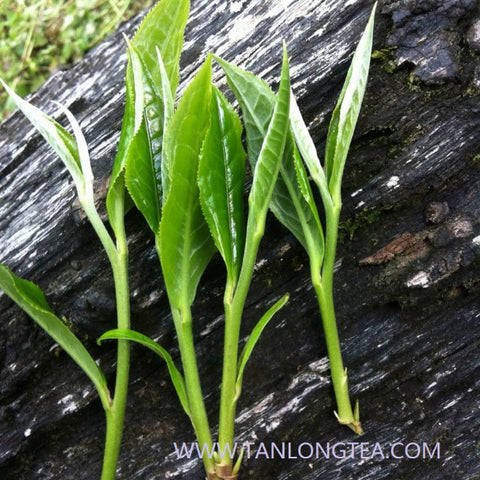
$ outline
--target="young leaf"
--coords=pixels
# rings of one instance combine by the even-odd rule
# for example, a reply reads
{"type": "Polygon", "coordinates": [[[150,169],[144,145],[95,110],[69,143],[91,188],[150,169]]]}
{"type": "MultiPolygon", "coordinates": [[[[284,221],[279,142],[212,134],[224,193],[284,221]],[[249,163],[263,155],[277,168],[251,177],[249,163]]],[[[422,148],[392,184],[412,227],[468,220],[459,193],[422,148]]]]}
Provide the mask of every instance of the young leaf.
{"type": "Polygon", "coordinates": [[[291,91],[290,102],[290,116],[292,133],[301,155],[303,158],[309,173],[322,195],[323,202],[328,198],[328,186],[325,174],[317,154],[316,148],[301,114],[294,95],[291,91]]]}
{"type": "Polygon", "coordinates": [[[73,179],[79,194],[83,194],[84,188],[84,178],[80,161],[77,145],[73,137],[59,124],[43,112],[20,97],[12,90],[0,79],[0,81],[15,104],[22,112],[56,152],[63,162],[73,179]]]}
{"type": "Polygon", "coordinates": [[[153,85],[161,86],[162,80],[158,65],[158,58],[154,47],[159,47],[171,88],[172,95],[174,96],[179,82],[179,64],[183,42],[184,32],[189,13],[190,5],[189,0],[161,0],[151,9],[142,22],[137,32],[133,38],[132,42],[144,64],[145,68],[152,80],[153,85]]]}
{"type": "Polygon", "coordinates": [[[265,219],[271,197],[282,161],[289,125],[289,106],[290,84],[288,60],[286,49],[284,46],[284,50],[281,79],[278,94],[273,114],[266,133],[255,168],[253,176],[252,185],[249,196],[249,223],[252,217],[257,234],[263,234],[265,219]]]}
{"type": "MultiPolygon", "coordinates": [[[[316,208],[312,208],[305,200],[297,185],[295,168],[293,155],[294,147],[290,137],[288,135],[278,178],[271,199],[270,208],[279,221],[289,229],[307,250],[308,246],[307,236],[315,244],[321,244],[323,236],[316,208]]],[[[275,96],[268,85],[250,72],[247,72],[215,56],[215,58],[225,72],[229,84],[235,94],[242,110],[247,136],[249,159],[253,169],[257,160],[275,105],[275,96]]]]}
{"type": "Polygon", "coordinates": [[[159,344],[148,337],[136,331],[123,329],[115,329],[105,332],[102,336],[98,338],[97,342],[99,346],[102,341],[110,339],[116,339],[134,341],[147,347],[161,357],[165,361],[173,384],[183,408],[189,417],[190,415],[190,411],[184,378],[177,368],[170,354],[162,347],[159,344]]]}
{"type": "Polygon", "coordinates": [[[171,305],[177,308],[190,306],[193,301],[199,280],[214,251],[214,246],[200,207],[197,177],[200,153],[209,120],[209,106],[211,94],[211,61],[209,57],[186,90],[166,130],[165,148],[169,159],[171,172],[170,185],[163,211],[159,234],[156,238],[165,282],[171,305]]]}
{"type": "Polygon", "coordinates": [[[94,208],[94,198],[93,185],[94,179],[89,156],[88,147],[85,138],[77,121],[71,112],[65,107],[57,102],[55,102],[66,116],[70,123],[75,136],[78,152],[79,160],[83,176],[84,192],[79,192],[80,198],[80,203],[83,204],[87,203],[89,206],[94,208]]]}
{"type": "Polygon", "coordinates": [[[266,326],[273,317],[287,302],[290,296],[286,293],[282,298],[275,303],[261,318],[255,326],[250,335],[245,345],[239,358],[237,378],[236,382],[235,401],[238,399],[241,393],[244,369],[261,334],[266,326]]]}
{"type": "Polygon", "coordinates": [[[247,136],[247,142],[249,162],[253,170],[257,161],[273,112],[276,100],[275,95],[266,82],[265,82],[250,72],[245,71],[234,65],[214,55],[215,60],[222,68],[227,78],[228,83],[240,105],[243,115],[243,119],[247,136]]]}
{"type": "Polygon", "coordinates": [[[141,65],[138,61],[138,55],[131,56],[133,49],[128,47],[127,52],[129,59],[127,64],[125,86],[126,84],[126,101],[119,143],[112,170],[106,201],[108,216],[112,228],[116,234],[123,229],[124,204],[125,190],[124,184],[125,166],[130,145],[134,136],[139,130],[143,121],[143,108],[144,100],[143,85],[137,92],[134,88],[142,85],[141,72],[141,65]]]}
{"type": "MultiPolygon", "coordinates": [[[[163,132],[166,132],[167,127],[174,112],[174,99],[171,92],[171,87],[161,54],[160,50],[156,48],[159,68],[161,77],[161,82],[162,98],[164,106],[163,119],[163,132]]],[[[161,177],[162,205],[166,202],[166,193],[169,187],[168,176],[168,164],[165,145],[166,134],[163,134],[162,139],[162,152],[160,170],[162,173],[161,177]]]]}
{"type": "Polygon", "coordinates": [[[53,314],[48,305],[44,295],[38,286],[15,275],[5,265],[0,265],[0,288],[41,327],[56,342],[60,345],[80,367],[95,385],[101,399],[103,406],[107,411],[110,407],[110,396],[104,375],[94,360],[79,340],[61,320],[53,314]]]}
{"type": "Polygon", "coordinates": [[[210,123],[201,152],[199,167],[198,180],[201,206],[215,243],[225,262],[229,277],[234,281],[238,278],[243,254],[245,229],[244,224],[243,199],[243,188],[245,173],[245,153],[243,149],[241,139],[242,129],[240,121],[236,113],[217,88],[214,86],[210,106],[210,123]]]}
{"type": "Polygon", "coordinates": [[[135,110],[135,118],[140,119],[127,150],[125,160],[125,182],[129,193],[135,204],[144,216],[151,229],[156,233],[159,227],[161,210],[161,177],[160,173],[161,149],[163,134],[163,103],[156,88],[152,83],[134,46],[129,44],[129,56],[134,74],[135,110]]]}
{"type": "Polygon", "coordinates": [[[332,196],[339,200],[341,192],[341,184],[345,162],[358,118],[367,82],[371,55],[374,19],[376,3],[372,10],[369,21],[354,54],[346,79],[337,104],[332,115],[328,133],[325,154],[325,170],[332,196]]]}
{"type": "Polygon", "coordinates": [[[122,228],[124,211],[124,179],[127,157],[130,157],[130,171],[128,177],[129,188],[136,197],[135,203],[145,215],[150,227],[157,232],[159,220],[161,183],[161,149],[164,130],[163,114],[164,110],[164,96],[158,86],[162,85],[161,71],[158,66],[157,47],[165,63],[165,68],[171,91],[171,96],[175,94],[179,77],[179,62],[183,41],[183,35],[189,11],[189,0],[162,0],[154,6],[144,19],[132,40],[132,44],[142,65],[142,69],[132,67],[131,58],[127,64],[126,83],[126,103],[119,145],[112,172],[110,185],[107,197],[107,208],[110,222],[115,232],[122,228]],[[140,91],[135,91],[134,74],[141,75],[149,94],[145,95],[145,124],[138,121],[139,115],[143,115],[143,107],[139,108],[140,91]],[[141,127],[143,129],[136,139],[137,144],[129,152],[129,147],[141,127]],[[158,199],[151,205],[152,196],[155,192],[158,199]],[[149,179],[148,189],[143,190],[143,184],[149,179]],[[148,135],[149,139],[147,152],[144,145],[148,135]],[[133,159],[144,161],[138,166],[133,159]],[[136,178],[142,178],[142,184],[137,184],[136,178]],[[148,195],[144,197],[140,195],[145,191],[148,195]]]}

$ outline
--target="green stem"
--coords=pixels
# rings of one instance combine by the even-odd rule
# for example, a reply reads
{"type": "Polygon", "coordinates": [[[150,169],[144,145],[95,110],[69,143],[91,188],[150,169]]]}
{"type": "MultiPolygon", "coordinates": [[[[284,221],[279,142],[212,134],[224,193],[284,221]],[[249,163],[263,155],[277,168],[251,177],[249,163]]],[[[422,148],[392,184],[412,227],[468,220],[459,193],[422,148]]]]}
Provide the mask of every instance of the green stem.
{"type": "MultiPolygon", "coordinates": [[[[189,306],[185,306],[180,309],[172,307],[172,313],[177,334],[183,368],[192,424],[194,428],[200,448],[205,447],[211,453],[213,446],[209,424],[202,393],[195,352],[193,335],[191,311],[189,306]]],[[[215,478],[215,462],[204,449],[203,461],[208,478],[215,478]]]]}
{"type": "MultiPolygon", "coordinates": [[[[124,207],[123,202],[117,202],[116,208],[119,209],[122,221],[117,223],[116,227],[117,245],[115,246],[110,235],[105,227],[96,210],[92,200],[84,205],[84,209],[108,256],[113,273],[116,294],[117,324],[118,329],[130,329],[130,308],[128,270],[128,249],[123,220],[124,207]]],[[[129,342],[125,340],[118,340],[117,363],[114,396],[108,408],[105,409],[106,417],[106,436],[101,480],[114,480],[121,445],[128,388],[130,353],[129,342]]]]}
{"type": "Polygon", "coordinates": [[[219,448],[224,456],[217,468],[220,477],[227,477],[232,474],[233,460],[228,453],[234,447],[234,426],[237,402],[236,387],[238,364],[238,349],[241,321],[245,303],[252,277],[259,246],[263,233],[261,226],[265,224],[265,218],[256,219],[251,214],[248,221],[245,250],[238,282],[235,286],[233,281],[227,280],[224,302],[225,306],[225,322],[224,351],[220,408],[219,431],[219,448]]]}
{"type": "Polygon", "coordinates": [[[319,262],[312,260],[316,257],[311,257],[311,270],[312,282],[318,299],[322,320],[326,341],[332,379],[338,409],[337,418],[339,423],[347,425],[359,434],[363,433],[359,419],[353,414],[348,388],[348,378],[343,363],[335,315],[333,295],[333,274],[337,241],[338,224],[341,206],[337,203],[325,205],[326,217],[326,238],[322,272],[320,273],[319,262]]]}
{"type": "Polygon", "coordinates": [[[233,299],[234,283],[228,278],[225,292],[224,301],[225,319],[223,363],[220,408],[219,433],[219,449],[223,456],[217,468],[219,474],[226,476],[230,475],[233,464],[233,458],[230,457],[229,453],[233,447],[234,437],[234,424],[236,407],[235,394],[236,381],[237,377],[238,347],[241,318],[242,311],[235,310],[233,306],[233,299]]]}
{"type": "MultiPolygon", "coordinates": [[[[130,354],[129,342],[125,340],[118,340],[116,379],[114,396],[110,410],[106,411],[107,427],[104,455],[104,461],[101,480],[113,480],[120,451],[123,429],[128,389],[130,354]]],[[[123,329],[130,329],[130,321],[129,293],[128,278],[128,255],[119,251],[116,262],[112,264],[114,276],[116,293],[118,324],[118,328],[123,329]]]]}

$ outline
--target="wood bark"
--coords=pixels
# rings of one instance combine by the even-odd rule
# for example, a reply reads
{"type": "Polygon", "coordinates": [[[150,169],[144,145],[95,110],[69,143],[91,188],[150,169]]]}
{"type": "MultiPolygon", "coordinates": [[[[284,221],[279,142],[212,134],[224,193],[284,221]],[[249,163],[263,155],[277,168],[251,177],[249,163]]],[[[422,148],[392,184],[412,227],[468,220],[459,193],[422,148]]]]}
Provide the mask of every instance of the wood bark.
{"type": "MultiPolygon", "coordinates": [[[[480,11],[475,0],[384,0],[378,4],[372,65],[367,93],[346,169],[343,191],[344,205],[335,286],[339,330],[353,398],[359,400],[365,435],[359,438],[335,421],[333,393],[317,304],[309,281],[308,260],[299,243],[270,216],[243,320],[243,341],[261,314],[288,290],[292,299],[265,331],[247,367],[236,423],[237,442],[253,442],[251,455],[242,466],[241,479],[480,479],[478,452],[479,309],[480,187],[480,11]],[[261,441],[268,447],[290,441],[292,458],[268,458],[261,450],[261,441]],[[345,459],[340,444],[329,458],[311,456],[304,442],[324,447],[345,443],[345,459]],[[441,458],[416,458],[418,445],[432,449],[438,444],[441,458]],[[364,450],[347,442],[367,442],[364,450]],[[374,448],[378,442],[385,459],[374,448]]],[[[40,284],[56,314],[66,316],[110,378],[114,371],[115,344],[95,345],[96,336],[115,325],[114,290],[106,256],[76,203],[73,184],[58,158],[18,112],[0,126],[0,259],[19,275],[40,284]]],[[[183,89],[209,50],[261,76],[276,88],[280,70],[282,38],[287,42],[291,63],[292,85],[319,151],[323,152],[329,118],[341,88],[353,50],[366,23],[373,2],[365,0],[342,2],[306,0],[193,0],[181,70],[183,89]]],[[[86,376],[32,321],[3,295],[0,299],[0,477],[4,479],[99,479],[105,428],[102,407],[86,376]]],[[[118,479],[203,479],[201,461],[175,458],[174,443],[195,441],[192,429],[178,402],[162,361],[142,347],[133,346],[130,392],[118,479]]],[[[124,103],[125,46],[120,33],[132,36],[139,22],[138,16],[93,50],[79,64],[55,74],[29,100],[63,122],[53,99],[71,108],[85,132],[97,180],[98,203],[102,205],[118,138],[124,103]]],[[[150,230],[137,211],[127,214],[134,328],[156,338],[179,361],[175,335],[150,230]]],[[[197,355],[209,415],[214,426],[218,412],[222,338],[222,297],[225,276],[220,258],[215,258],[203,278],[194,310],[197,355]]],[[[225,82],[218,67],[214,77],[226,92],[225,82]]]]}

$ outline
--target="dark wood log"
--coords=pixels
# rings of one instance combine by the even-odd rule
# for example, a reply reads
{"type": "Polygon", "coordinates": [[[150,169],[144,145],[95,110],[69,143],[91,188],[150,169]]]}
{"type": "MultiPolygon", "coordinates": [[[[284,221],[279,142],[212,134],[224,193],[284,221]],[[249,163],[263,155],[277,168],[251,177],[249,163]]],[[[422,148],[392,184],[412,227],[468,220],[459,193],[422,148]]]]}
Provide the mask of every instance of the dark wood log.
{"type": "MultiPolygon", "coordinates": [[[[367,94],[346,169],[343,192],[344,202],[335,295],[345,363],[349,370],[352,396],[359,399],[365,435],[359,438],[335,421],[333,395],[317,305],[309,281],[307,257],[297,242],[273,218],[269,218],[244,319],[243,339],[259,317],[275,299],[289,290],[291,301],[266,330],[247,367],[236,427],[238,442],[253,441],[252,456],[244,462],[241,478],[293,479],[480,479],[478,452],[479,307],[480,117],[480,13],[476,0],[381,0],[376,19],[374,54],[367,94]],[[350,444],[344,459],[339,448],[327,458],[267,458],[259,449],[261,444],[291,442],[293,456],[304,441],[324,447],[338,443],[366,442],[364,453],[350,444]],[[433,458],[416,457],[416,444],[436,450],[433,458]],[[376,441],[384,453],[372,456],[376,441]]],[[[109,375],[114,372],[115,344],[95,345],[95,337],[115,323],[113,286],[107,260],[93,232],[78,209],[71,180],[59,160],[23,117],[16,113],[0,126],[0,260],[44,289],[55,312],[70,319],[74,328],[109,375]]],[[[0,299],[0,473],[1,479],[99,479],[103,451],[104,418],[100,402],[84,374],[35,324],[3,295],[0,299]]],[[[257,0],[193,0],[181,70],[184,87],[209,50],[260,75],[274,86],[278,83],[282,38],[287,41],[291,60],[293,88],[321,153],[330,115],[343,82],[351,55],[370,12],[371,1],[257,0]]],[[[201,462],[175,458],[173,442],[194,442],[194,435],[168,380],[165,365],[146,349],[133,346],[130,392],[123,445],[118,472],[118,479],[203,479],[201,462]]],[[[79,120],[88,140],[98,185],[98,202],[103,203],[123,112],[125,49],[120,30],[71,68],[54,74],[30,101],[63,121],[51,99],[67,105],[79,120]]],[[[158,339],[178,359],[178,350],[152,239],[139,213],[132,211],[126,217],[130,238],[133,327],[158,339]]],[[[221,366],[223,269],[218,257],[207,269],[195,307],[196,344],[203,386],[212,425],[217,417],[221,366]]],[[[137,17],[119,29],[131,36],[139,22],[137,17]]],[[[308,444],[299,452],[309,457],[308,444]]],[[[214,78],[225,84],[218,69],[214,78]]]]}

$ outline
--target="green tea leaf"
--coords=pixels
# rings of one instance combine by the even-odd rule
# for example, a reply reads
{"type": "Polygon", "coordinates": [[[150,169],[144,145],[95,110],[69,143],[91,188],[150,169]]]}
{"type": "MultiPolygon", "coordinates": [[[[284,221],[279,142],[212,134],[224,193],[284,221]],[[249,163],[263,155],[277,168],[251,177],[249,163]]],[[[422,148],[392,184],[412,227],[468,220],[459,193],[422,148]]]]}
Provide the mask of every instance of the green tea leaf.
{"type": "Polygon", "coordinates": [[[190,5],[189,0],[161,0],[151,9],[142,22],[131,42],[137,50],[145,68],[152,80],[152,84],[158,86],[162,84],[161,74],[157,64],[158,60],[155,47],[159,47],[171,88],[172,95],[174,96],[179,82],[179,64],[184,37],[184,32],[189,13],[190,5]]]}
{"type": "MultiPolygon", "coordinates": [[[[294,164],[297,181],[304,200],[310,210],[306,213],[306,208],[297,208],[299,215],[298,219],[301,225],[303,234],[305,238],[305,242],[304,246],[310,257],[316,259],[317,265],[321,265],[323,260],[325,247],[325,242],[323,230],[314,198],[305,168],[296,145],[292,139],[294,164]]],[[[295,198],[291,193],[292,198],[295,198]]]]}
{"type": "Polygon", "coordinates": [[[114,161],[106,202],[108,215],[111,226],[116,234],[123,229],[125,186],[125,166],[130,145],[134,136],[139,130],[143,121],[143,113],[144,95],[141,75],[142,71],[142,67],[138,60],[138,55],[135,55],[130,59],[133,49],[128,47],[127,52],[129,59],[127,64],[126,75],[126,101],[119,143],[116,156],[114,161]],[[138,91],[134,90],[136,86],[141,86],[138,91]]]}
{"type": "MultiPolygon", "coordinates": [[[[171,92],[170,82],[162,59],[160,50],[157,48],[158,65],[160,70],[161,80],[162,99],[164,104],[163,121],[163,132],[166,132],[167,127],[174,112],[174,99],[171,92]]],[[[162,206],[166,200],[166,192],[168,192],[169,187],[168,168],[168,164],[165,145],[165,133],[162,137],[162,152],[160,170],[162,172],[161,176],[162,194],[162,206]]]]}
{"type": "Polygon", "coordinates": [[[161,213],[161,150],[163,135],[163,101],[155,86],[151,83],[151,79],[144,67],[138,53],[134,47],[129,44],[129,55],[134,74],[134,88],[136,99],[140,97],[143,101],[135,102],[135,118],[140,118],[140,122],[129,145],[126,153],[125,170],[125,182],[129,193],[137,208],[141,211],[154,233],[158,232],[161,213]]]}
{"type": "Polygon", "coordinates": [[[218,89],[214,87],[210,107],[210,123],[202,149],[199,167],[198,180],[201,206],[215,243],[225,262],[229,276],[234,282],[238,278],[244,249],[245,233],[243,203],[243,189],[245,173],[245,153],[241,143],[242,127],[239,118],[231,106],[218,89]]]}
{"type": "Polygon", "coordinates": [[[81,167],[83,178],[84,191],[79,193],[81,205],[89,204],[87,205],[94,208],[94,196],[93,187],[94,179],[90,161],[90,157],[87,144],[85,138],[77,121],[71,112],[65,107],[57,102],[55,102],[64,114],[65,114],[71,125],[74,133],[78,151],[79,160],[81,167]]]}
{"type": "Polygon", "coordinates": [[[0,265],[0,288],[42,328],[75,361],[95,385],[101,399],[103,406],[106,410],[110,408],[110,396],[104,375],[84,346],[65,324],[57,317],[53,313],[50,309],[43,293],[38,286],[15,275],[5,265],[0,265]]]}
{"type": "Polygon", "coordinates": [[[147,347],[161,357],[165,361],[173,384],[183,408],[189,417],[190,415],[190,411],[184,378],[176,366],[171,356],[168,351],[159,345],[159,344],[148,337],[136,331],[124,329],[116,329],[105,332],[102,336],[98,338],[97,342],[99,345],[102,341],[110,339],[116,339],[134,341],[147,347]]]}
{"type": "Polygon", "coordinates": [[[328,133],[325,155],[325,170],[331,194],[338,202],[341,194],[341,184],[345,162],[358,118],[367,82],[371,55],[375,8],[375,4],[366,28],[363,33],[355,52],[342,90],[337,104],[332,115],[328,133]]]}
{"type": "Polygon", "coordinates": [[[126,103],[118,151],[114,163],[107,200],[107,207],[110,222],[114,231],[121,230],[124,212],[124,176],[127,163],[130,169],[127,178],[129,190],[133,193],[136,206],[141,210],[153,231],[158,231],[162,187],[161,172],[162,157],[161,156],[164,130],[164,102],[168,101],[162,91],[164,81],[158,63],[157,48],[165,63],[164,67],[171,90],[170,95],[174,95],[178,85],[179,73],[179,63],[183,40],[184,31],[189,11],[189,0],[162,0],[153,7],[141,24],[132,41],[132,46],[137,53],[138,61],[132,67],[132,57],[128,60],[126,78],[126,103]],[[138,86],[138,75],[144,85],[144,96],[138,86]],[[145,112],[143,123],[139,122],[139,116],[144,114],[143,108],[145,112]],[[136,144],[130,149],[130,145],[135,139],[136,144]],[[137,75],[137,88],[134,80],[137,75]],[[157,201],[151,203],[155,196],[157,201]]]}
{"type": "Polygon", "coordinates": [[[245,345],[239,358],[235,397],[234,402],[238,399],[241,393],[244,370],[254,348],[262,332],[272,318],[287,302],[289,298],[289,294],[285,294],[282,298],[275,303],[261,318],[255,326],[250,335],[245,345]]]}
{"type": "Polygon", "coordinates": [[[243,119],[247,136],[247,144],[249,161],[253,171],[257,161],[273,112],[275,105],[275,95],[268,84],[250,72],[245,71],[234,65],[214,55],[215,60],[222,68],[227,78],[228,83],[240,105],[243,115],[243,119]]]}
{"type": "MultiPolygon", "coordinates": [[[[320,162],[314,143],[308,131],[308,129],[301,114],[294,95],[291,93],[290,102],[290,116],[292,133],[301,155],[308,169],[308,172],[320,191],[325,193],[328,192],[328,186],[325,173],[320,162]]],[[[322,199],[324,196],[322,193],[322,199]]]]}
{"type": "Polygon", "coordinates": [[[249,198],[249,223],[252,216],[257,235],[263,235],[266,214],[268,209],[275,184],[281,166],[289,125],[290,82],[288,60],[285,46],[284,50],[281,79],[276,104],[255,167],[249,198]]]}
{"type": "Polygon", "coordinates": [[[156,238],[166,287],[171,305],[177,308],[189,307],[193,301],[199,280],[210,259],[214,252],[214,246],[200,206],[197,178],[199,160],[201,149],[209,121],[209,107],[211,95],[211,61],[209,57],[186,90],[169,124],[166,132],[165,147],[169,157],[171,175],[169,189],[163,211],[159,234],[156,238]]]}
{"type": "Polygon", "coordinates": [[[77,145],[73,137],[59,124],[39,109],[20,97],[12,90],[0,79],[0,81],[13,101],[16,105],[45,139],[55,151],[61,159],[74,180],[79,195],[83,194],[85,186],[77,145]]]}
{"type": "MultiPolygon", "coordinates": [[[[247,143],[250,163],[254,169],[275,105],[275,95],[266,83],[251,73],[243,70],[215,56],[215,58],[225,72],[229,84],[235,94],[242,110],[247,136],[247,143]]],[[[313,212],[311,207],[302,196],[297,184],[293,153],[294,149],[293,142],[288,135],[278,178],[271,198],[270,207],[277,219],[293,233],[303,246],[307,249],[307,237],[311,237],[313,242],[320,242],[322,237],[321,228],[316,227],[318,215],[315,208],[313,212]],[[312,231],[308,225],[312,225],[312,231]]]]}

